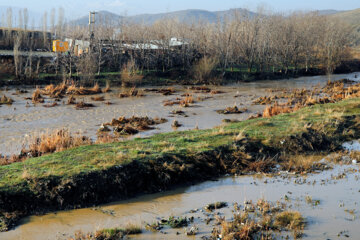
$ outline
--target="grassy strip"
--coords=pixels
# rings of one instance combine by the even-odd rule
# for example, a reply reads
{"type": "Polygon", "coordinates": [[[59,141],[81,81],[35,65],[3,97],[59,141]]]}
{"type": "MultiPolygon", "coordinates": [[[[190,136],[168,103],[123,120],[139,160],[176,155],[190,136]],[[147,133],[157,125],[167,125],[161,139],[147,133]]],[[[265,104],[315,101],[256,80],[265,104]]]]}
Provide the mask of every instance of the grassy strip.
{"type": "Polygon", "coordinates": [[[99,170],[103,170],[113,166],[126,164],[135,160],[142,161],[146,161],[157,158],[165,154],[194,154],[211,150],[217,147],[230,144],[234,142],[236,136],[240,133],[247,136],[251,139],[260,140],[267,145],[272,145],[285,137],[303,132],[305,124],[320,125],[328,128],[322,130],[331,136],[336,130],[336,126],[326,125],[327,124],[348,116],[360,116],[360,100],[356,98],[342,101],[334,104],[317,105],[305,108],[293,113],[287,114],[283,114],[267,119],[261,118],[230,124],[225,126],[207,130],[193,130],[160,134],[154,136],[149,138],[141,138],[128,141],[108,144],[84,146],[44,156],[37,158],[33,158],[23,162],[0,167],[0,191],[12,188],[17,185],[21,185],[29,178],[41,178],[51,176],[58,176],[65,179],[65,178],[79,174],[99,170]]]}
{"type": "Polygon", "coordinates": [[[305,108],[293,113],[283,114],[267,119],[262,118],[245,121],[207,130],[194,130],[159,134],[149,138],[137,139],[124,142],[80,147],[5,166],[0,166],[0,225],[6,225],[1,229],[6,230],[12,219],[37,212],[91,205],[126,197],[145,192],[153,192],[166,189],[175,184],[195,182],[218,176],[230,171],[235,162],[240,162],[236,171],[241,172],[248,163],[254,162],[262,156],[272,157],[281,151],[290,152],[300,152],[324,150],[329,151],[331,142],[335,146],[344,141],[360,137],[360,98],[352,98],[333,104],[317,105],[305,108]],[[316,138],[319,134],[328,139],[327,143],[316,138]],[[309,130],[309,126],[317,131],[312,134],[309,130]],[[309,143],[301,144],[302,138],[306,139],[309,143]],[[244,163],[240,161],[247,159],[244,163]]]}

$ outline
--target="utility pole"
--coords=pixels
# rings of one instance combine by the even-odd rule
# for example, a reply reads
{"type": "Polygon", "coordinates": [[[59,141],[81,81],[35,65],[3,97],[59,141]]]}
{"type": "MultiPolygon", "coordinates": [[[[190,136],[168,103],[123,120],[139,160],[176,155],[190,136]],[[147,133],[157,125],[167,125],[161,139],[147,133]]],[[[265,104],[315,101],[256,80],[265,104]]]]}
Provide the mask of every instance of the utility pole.
{"type": "Polygon", "coordinates": [[[95,16],[96,12],[95,11],[91,12],[90,10],[89,15],[89,37],[90,45],[89,50],[90,52],[93,45],[93,43],[95,36],[94,37],[95,28],[95,16]]]}

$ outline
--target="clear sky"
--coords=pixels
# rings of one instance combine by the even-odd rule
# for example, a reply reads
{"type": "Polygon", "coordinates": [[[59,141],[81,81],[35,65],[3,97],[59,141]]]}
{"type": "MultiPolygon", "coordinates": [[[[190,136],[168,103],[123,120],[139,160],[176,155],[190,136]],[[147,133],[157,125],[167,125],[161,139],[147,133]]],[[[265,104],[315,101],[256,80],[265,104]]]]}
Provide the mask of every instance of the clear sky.
{"type": "Polygon", "coordinates": [[[346,10],[360,8],[360,0],[101,0],[15,0],[0,0],[0,6],[25,7],[30,11],[41,13],[45,11],[50,12],[51,8],[57,8],[61,6],[65,9],[66,17],[72,19],[85,15],[91,10],[99,11],[100,10],[107,10],[119,14],[133,15],[145,13],[158,13],[189,9],[201,9],[213,11],[239,7],[248,8],[255,11],[258,5],[264,5],[273,10],[279,11],[298,10],[321,10],[325,9],[346,10]]]}

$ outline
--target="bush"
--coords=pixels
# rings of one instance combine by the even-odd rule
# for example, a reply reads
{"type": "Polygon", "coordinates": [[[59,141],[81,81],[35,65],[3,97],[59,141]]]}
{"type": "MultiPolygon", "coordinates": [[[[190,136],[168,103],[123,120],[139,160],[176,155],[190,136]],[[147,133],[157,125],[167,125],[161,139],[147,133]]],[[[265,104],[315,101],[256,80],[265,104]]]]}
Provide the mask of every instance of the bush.
{"type": "Polygon", "coordinates": [[[194,65],[193,70],[193,76],[197,83],[202,83],[206,84],[213,83],[218,83],[219,78],[215,76],[215,69],[218,64],[218,60],[214,57],[209,58],[209,57],[204,56],[206,57],[204,57],[198,61],[198,63],[194,65]]]}

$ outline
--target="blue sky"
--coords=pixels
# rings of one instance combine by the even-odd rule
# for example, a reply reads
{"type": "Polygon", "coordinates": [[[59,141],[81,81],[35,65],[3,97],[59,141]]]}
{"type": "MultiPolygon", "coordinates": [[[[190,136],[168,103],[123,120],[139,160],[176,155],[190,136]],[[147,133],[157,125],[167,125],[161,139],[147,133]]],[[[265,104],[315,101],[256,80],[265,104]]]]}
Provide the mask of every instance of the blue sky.
{"type": "Polygon", "coordinates": [[[133,15],[145,13],[157,13],[188,9],[203,9],[212,11],[229,9],[230,8],[244,7],[255,11],[258,5],[264,5],[273,10],[279,11],[328,9],[345,10],[360,8],[360,0],[301,0],[303,1],[295,0],[101,0],[45,0],[0,0],[0,6],[26,7],[30,11],[41,13],[45,11],[50,12],[51,8],[57,8],[61,6],[65,9],[66,16],[69,20],[81,16],[86,15],[88,11],[93,10],[97,11],[102,10],[107,10],[118,14],[133,15]]]}

